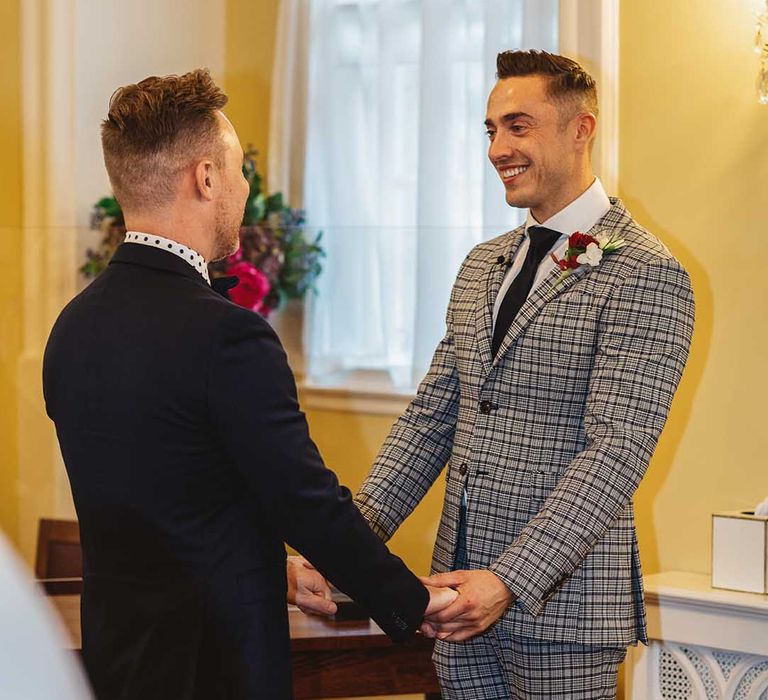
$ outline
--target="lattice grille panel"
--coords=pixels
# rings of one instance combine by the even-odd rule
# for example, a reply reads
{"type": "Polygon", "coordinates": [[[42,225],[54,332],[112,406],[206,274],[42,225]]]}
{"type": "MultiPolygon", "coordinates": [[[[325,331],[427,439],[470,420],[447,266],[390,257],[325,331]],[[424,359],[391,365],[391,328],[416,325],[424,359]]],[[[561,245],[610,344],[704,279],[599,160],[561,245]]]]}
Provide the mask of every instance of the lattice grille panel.
{"type": "Polygon", "coordinates": [[[768,658],[688,645],[652,642],[652,650],[655,655],[654,685],[655,691],[654,699],[669,700],[768,700],[768,658]]]}

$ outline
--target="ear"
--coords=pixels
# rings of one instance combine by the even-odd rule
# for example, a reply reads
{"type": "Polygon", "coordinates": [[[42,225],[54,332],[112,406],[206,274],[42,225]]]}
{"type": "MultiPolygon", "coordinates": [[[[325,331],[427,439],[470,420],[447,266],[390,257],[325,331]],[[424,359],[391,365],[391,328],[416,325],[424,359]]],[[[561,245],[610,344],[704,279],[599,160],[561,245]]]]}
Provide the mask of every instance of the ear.
{"type": "Polygon", "coordinates": [[[214,197],[214,187],[216,183],[215,178],[215,169],[211,160],[203,160],[198,162],[195,167],[194,174],[196,189],[198,196],[205,201],[211,201],[214,197]]]}
{"type": "Polygon", "coordinates": [[[596,133],[596,119],[595,115],[589,112],[581,112],[574,118],[575,130],[575,138],[576,144],[584,148],[588,148],[596,133]]]}

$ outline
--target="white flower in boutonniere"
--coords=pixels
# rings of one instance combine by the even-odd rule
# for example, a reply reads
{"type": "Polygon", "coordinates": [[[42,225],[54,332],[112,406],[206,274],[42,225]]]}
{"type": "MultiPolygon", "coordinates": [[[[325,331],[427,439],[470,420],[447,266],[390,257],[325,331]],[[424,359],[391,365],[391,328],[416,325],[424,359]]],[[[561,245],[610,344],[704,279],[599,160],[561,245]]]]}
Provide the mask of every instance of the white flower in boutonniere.
{"type": "Polygon", "coordinates": [[[584,265],[595,267],[599,265],[605,255],[612,253],[625,246],[625,241],[617,236],[603,232],[599,233],[595,236],[581,233],[577,231],[569,236],[568,245],[563,259],[558,259],[552,252],[551,257],[562,272],[555,284],[561,283],[565,278],[569,276],[572,270],[584,265]]]}
{"type": "Polygon", "coordinates": [[[578,255],[576,259],[579,264],[588,264],[593,267],[596,267],[601,261],[604,253],[597,243],[590,243],[583,254],[578,255]]]}

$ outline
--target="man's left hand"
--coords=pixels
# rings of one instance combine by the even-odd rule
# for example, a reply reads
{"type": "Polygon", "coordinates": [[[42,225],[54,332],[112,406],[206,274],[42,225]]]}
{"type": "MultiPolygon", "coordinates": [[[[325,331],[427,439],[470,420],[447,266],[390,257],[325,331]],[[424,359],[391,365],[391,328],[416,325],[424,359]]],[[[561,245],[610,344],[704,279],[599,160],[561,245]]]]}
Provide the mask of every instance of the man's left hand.
{"type": "Polygon", "coordinates": [[[463,641],[482,633],[498,620],[514,601],[514,596],[502,581],[489,570],[460,570],[436,575],[420,579],[426,585],[440,587],[450,587],[456,589],[459,595],[453,603],[446,608],[426,618],[421,631],[427,636],[454,642],[463,641]]]}
{"type": "Polygon", "coordinates": [[[336,613],[337,607],[331,598],[330,586],[320,572],[315,569],[313,565],[302,556],[289,556],[287,560],[288,602],[297,605],[301,611],[307,614],[323,615],[328,616],[336,613]]]}

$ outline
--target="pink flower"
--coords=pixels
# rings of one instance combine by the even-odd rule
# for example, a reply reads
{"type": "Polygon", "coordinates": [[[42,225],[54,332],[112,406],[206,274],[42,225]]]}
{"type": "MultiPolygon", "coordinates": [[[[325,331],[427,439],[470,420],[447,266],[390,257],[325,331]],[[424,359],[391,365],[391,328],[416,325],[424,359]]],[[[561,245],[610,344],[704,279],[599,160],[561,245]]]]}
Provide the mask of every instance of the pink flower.
{"type": "Polygon", "coordinates": [[[268,314],[270,309],[264,305],[264,301],[271,288],[270,282],[264,273],[249,262],[241,261],[233,264],[226,270],[226,274],[236,276],[240,283],[229,291],[230,298],[234,303],[259,313],[268,314]]]}

